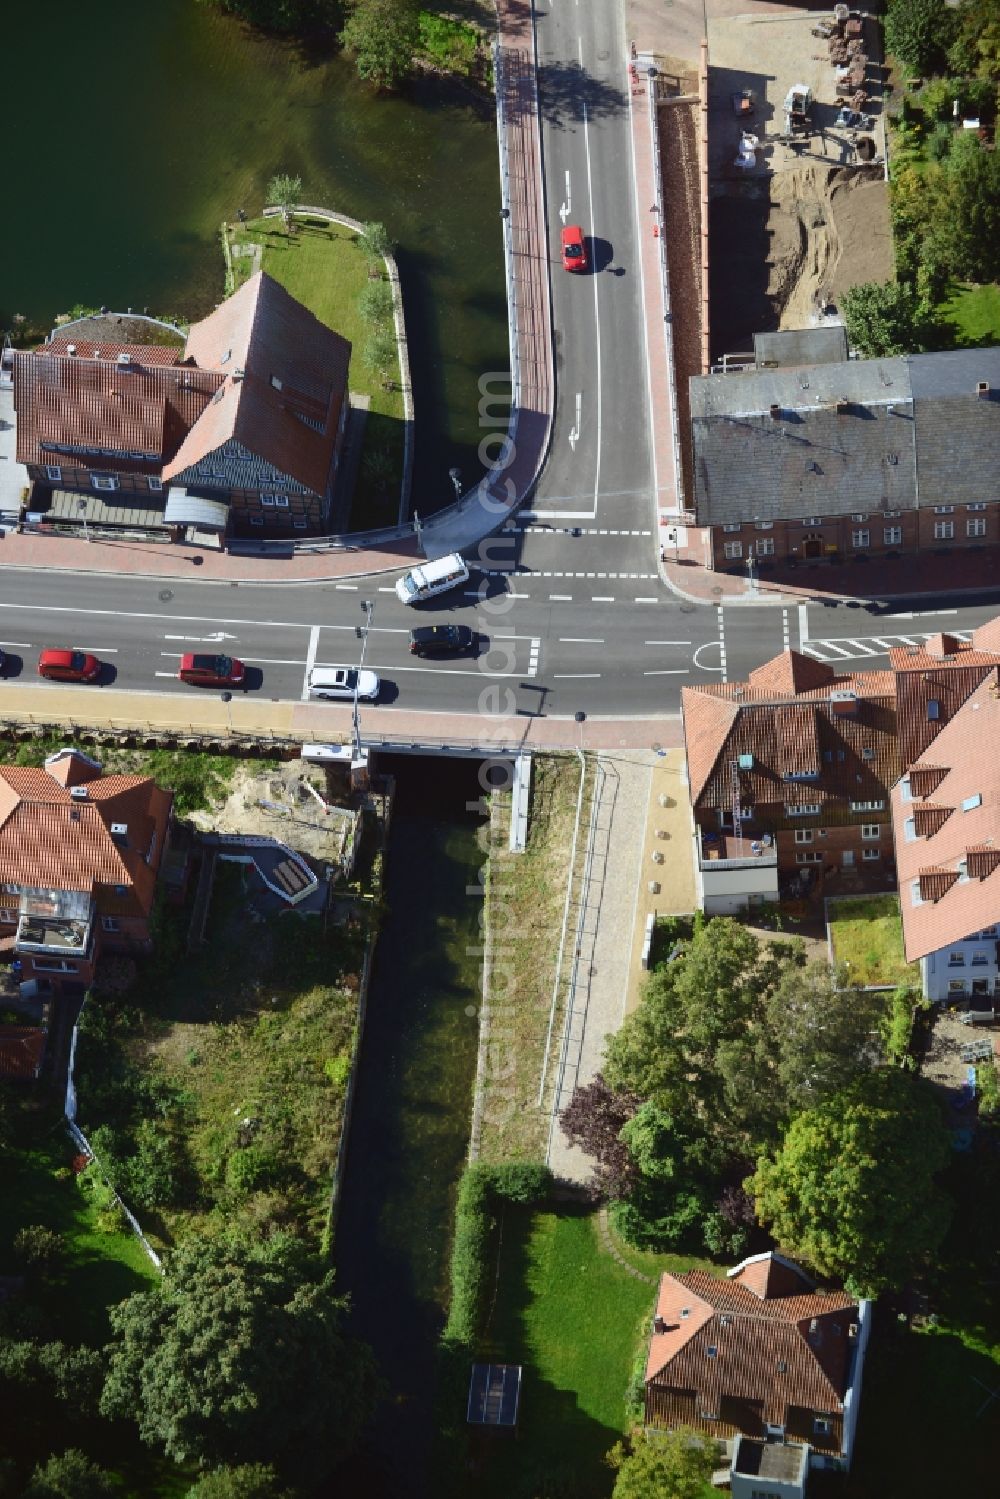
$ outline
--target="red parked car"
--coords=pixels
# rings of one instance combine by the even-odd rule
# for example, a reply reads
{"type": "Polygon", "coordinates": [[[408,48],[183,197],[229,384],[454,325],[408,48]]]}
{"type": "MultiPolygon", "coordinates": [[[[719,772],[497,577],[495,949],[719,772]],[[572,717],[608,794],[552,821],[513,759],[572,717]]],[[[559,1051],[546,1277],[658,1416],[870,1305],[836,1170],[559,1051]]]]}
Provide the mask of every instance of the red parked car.
{"type": "Polygon", "coordinates": [[[40,676],[47,679],[66,682],[95,682],[102,671],[102,663],[94,655],[76,650],[64,649],[46,649],[41,652],[37,669],[40,676]]]}
{"type": "Polygon", "coordinates": [[[586,271],[588,267],[588,260],[582,226],[577,225],[563,227],[561,237],[563,268],[568,271],[586,271]]]}
{"type": "Polygon", "coordinates": [[[242,661],[225,655],[187,654],[182,656],[178,675],[180,680],[188,684],[212,687],[241,687],[245,686],[246,668],[242,661]]]}

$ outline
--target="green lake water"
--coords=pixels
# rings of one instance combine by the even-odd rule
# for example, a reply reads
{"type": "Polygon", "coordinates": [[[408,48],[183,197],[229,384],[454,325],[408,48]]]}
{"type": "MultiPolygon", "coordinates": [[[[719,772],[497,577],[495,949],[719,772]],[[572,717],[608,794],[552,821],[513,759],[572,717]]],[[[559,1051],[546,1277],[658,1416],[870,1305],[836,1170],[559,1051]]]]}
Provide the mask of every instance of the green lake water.
{"type": "Polygon", "coordinates": [[[359,82],[351,61],[262,36],[195,0],[50,0],[4,8],[4,226],[0,241],[0,328],[9,328],[15,312],[44,324],[79,302],[199,318],[224,294],[219,227],[241,207],[259,211],[269,179],[280,170],[302,176],[304,198],[363,219],[380,218],[398,242],[418,420],[415,504],[426,514],[452,498],[447,469],[457,463],[467,484],[478,478],[478,377],[508,365],[496,133],[492,101],[448,82],[418,78],[396,98],[379,98],[359,82]]]}
{"type": "Polygon", "coordinates": [[[390,1390],[375,1430],[343,1490],[373,1499],[420,1499],[427,1491],[436,1342],[443,1324],[454,1194],[467,1154],[477,1051],[481,967],[480,900],[466,892],[483,861],[477,837],[478,820],[464,809],[480,795],[475,762],[380,757],[380,764],[399,778],[386,873],[387,914],[378,941],[360,1064],[336,1247],[338,1286],[352,1296],[355,1330],[372,1344],[390,1390]]]}

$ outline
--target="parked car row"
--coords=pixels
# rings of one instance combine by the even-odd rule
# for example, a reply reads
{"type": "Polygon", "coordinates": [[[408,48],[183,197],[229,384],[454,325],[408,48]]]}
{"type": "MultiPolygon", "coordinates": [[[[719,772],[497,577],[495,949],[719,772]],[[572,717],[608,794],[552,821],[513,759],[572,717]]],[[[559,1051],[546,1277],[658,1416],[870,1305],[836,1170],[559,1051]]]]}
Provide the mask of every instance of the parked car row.
{"type": "MultiPolygon", "coordinates": [[[[380,681],[376,672],[347,666],[312,667],[309,675],[308,688],[310,697],[332,699],[353,699],[356,693],[361,700],[374,701],[379,693],[380,681]]],[[[242,660],[223,654],[189,653],[181,656],[177,679],[189,685],[219,688],[245,689],[247,685],[247,666],[242,660]]],[[[104,664],[93,654],[73,649],[48,649],[40,653],[37,670],[42,679],[71,683],[93,683],[100,679],[104,664]]],[[[453,655],[470,650],[478,639],[475,632],[465,625],[441,624],[414,628],[409,634],[409,651],[414,655],[431,658],[453,655]]],[[[0,650],[0,671],[5,657],[0,650]]]]}

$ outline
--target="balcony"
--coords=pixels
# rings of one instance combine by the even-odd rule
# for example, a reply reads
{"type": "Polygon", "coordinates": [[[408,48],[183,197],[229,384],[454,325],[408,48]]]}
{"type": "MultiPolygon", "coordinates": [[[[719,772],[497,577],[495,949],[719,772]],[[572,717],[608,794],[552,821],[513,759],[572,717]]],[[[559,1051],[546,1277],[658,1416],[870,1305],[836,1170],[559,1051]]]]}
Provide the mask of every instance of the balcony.
{"type": "Polygon", "coordinates": [[[699,853],[702,870],[726,868],[739,868],[751,866],[777,867],[777,852],[776,843],[771,833],[744,833],[740,835],[701,829],[699,853]]]}
{"type": "Polygon", "coordinates": [[[41,918],[29,916],[20,916],[15,943],[15,950],[41,953],[83,955],[89,950],[92,923],[62,918],[41,918]]]}

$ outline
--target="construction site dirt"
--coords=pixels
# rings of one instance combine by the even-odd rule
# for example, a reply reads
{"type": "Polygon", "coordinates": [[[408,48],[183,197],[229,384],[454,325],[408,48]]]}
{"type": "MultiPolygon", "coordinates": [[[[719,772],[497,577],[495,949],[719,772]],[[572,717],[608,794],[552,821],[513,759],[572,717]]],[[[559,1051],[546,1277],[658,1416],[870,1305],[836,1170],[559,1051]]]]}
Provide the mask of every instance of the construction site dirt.
{"type": "Polygon", "coordinates": [[[851,59],[856,76],[864,75],[860,93],[845,98],[845,70],[830,56],[839,39],[817,34],[817,13],[786,15],[751,7],[752,13],[709,20],[710,283],[713,361],[752,349],[753,332],[807,327],[837,316],[837,299],[854,283],[889,279],[893,268],[882,108],[881,43],[876,19],[866,16],[851,59]]]}

